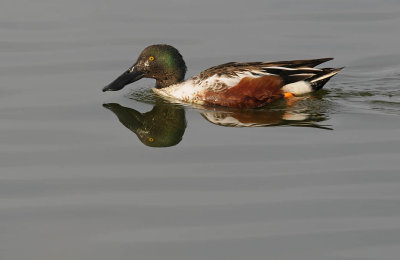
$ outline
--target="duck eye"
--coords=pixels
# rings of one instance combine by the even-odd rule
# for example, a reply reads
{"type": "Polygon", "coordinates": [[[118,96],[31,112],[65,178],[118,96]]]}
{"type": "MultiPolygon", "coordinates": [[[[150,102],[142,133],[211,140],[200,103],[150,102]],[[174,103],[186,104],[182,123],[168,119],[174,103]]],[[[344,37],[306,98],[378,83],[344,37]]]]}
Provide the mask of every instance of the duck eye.
{"type": "Polygon", "coordinates": [[[147,141],[154,142],[154,138],[151,137],[147,139],[149,140],[147,141]]]}
{"type": "Polygon", "coordinates": [[[154,59],[153,55],[152,57],[151,55],[149,58],[150,61],[153,61],[154,59]]]}

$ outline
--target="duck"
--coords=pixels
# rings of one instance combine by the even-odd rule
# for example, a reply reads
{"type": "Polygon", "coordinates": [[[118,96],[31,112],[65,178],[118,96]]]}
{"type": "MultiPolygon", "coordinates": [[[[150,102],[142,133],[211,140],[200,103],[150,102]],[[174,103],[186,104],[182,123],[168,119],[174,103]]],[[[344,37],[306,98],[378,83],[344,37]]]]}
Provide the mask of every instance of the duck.
{"type": "Polygon", "coordinates": [[[231,62],[212,67],[184,81],[187,68],[182,56],[175,47],[165,44],[157,44],[146,47],[140,54],[136,62],[112,82],[103,88],[103,92],[120,90],[126,86],[143,78],[151,78],[156,80],[156,85],[152,90],[157,94],[169,100],[177,101],[179,103],[191,103],[206,106],[217,106],[235,108],[257,108],[262,107],[276,100],[305,95],[319,90],[335,75],[344,68],[314,68],[318,65],[333,59],[328,58],[267,62],[231,62]]]}

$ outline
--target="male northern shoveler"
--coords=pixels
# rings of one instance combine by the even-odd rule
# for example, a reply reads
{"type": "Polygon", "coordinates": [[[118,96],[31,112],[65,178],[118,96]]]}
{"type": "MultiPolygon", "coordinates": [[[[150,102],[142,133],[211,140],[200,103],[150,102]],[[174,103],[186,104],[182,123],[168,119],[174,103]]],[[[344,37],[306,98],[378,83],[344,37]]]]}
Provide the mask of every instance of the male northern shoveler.
{"type": "Polygon", "coordinates": [[[260,107],[280,98],[306,94],[321,89],[330,78],[339,72],[343,68],[325,68],[319,69],[314,67],[324,62],[332,60],[332,58],[270,62],[258,62],[240,63],[232,62],[212,67],[185,81],[186,66],[182,56],[176,48],[168,45],[161,44],[149,46],[143,50],[135,64],[102,90],[105,91],[115,91],[144,77],[156,79],[156,86],[153,90],[158,94],[185,102],[207,105],[215,105],[240,108],[253,108],[260,107]]]}

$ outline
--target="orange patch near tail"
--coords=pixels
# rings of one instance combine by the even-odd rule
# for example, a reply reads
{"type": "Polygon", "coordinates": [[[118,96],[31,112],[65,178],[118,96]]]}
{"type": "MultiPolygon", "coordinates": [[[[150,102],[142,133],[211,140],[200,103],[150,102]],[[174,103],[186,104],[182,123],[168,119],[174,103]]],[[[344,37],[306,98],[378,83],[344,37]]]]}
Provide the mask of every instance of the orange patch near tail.
{"type": "Polygon", "coordinates": [[[239,108],[255,108],[263,106],[275,100],[284,97],[281,89],[283,85],[283,81],[280,77],[271,75],[267,76],[257,77],[258,78],[247,77],[243,78],[237,85],[224,91],[205,91],[204,96],[205,101],[209,104],[216,105],[239,108]]]}
{"type": "Polygon", "coordinates": [[[293,94],[289,92],[285,92],[284,95],[285,98],[290,98],[294,96],[293,94]]]}

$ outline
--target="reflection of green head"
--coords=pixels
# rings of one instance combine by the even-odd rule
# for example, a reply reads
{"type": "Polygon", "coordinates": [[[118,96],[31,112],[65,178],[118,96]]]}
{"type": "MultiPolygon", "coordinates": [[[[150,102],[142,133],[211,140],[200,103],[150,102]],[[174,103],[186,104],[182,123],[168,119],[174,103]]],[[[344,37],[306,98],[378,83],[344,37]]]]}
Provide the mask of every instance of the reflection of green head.
{"type": "Polygon", "coordinates": [[[169,147],[178,144],[181,140],[186,128],[186,122],[184,108],[180,106],[169,104],[156,104],[151,111],[142,114],[134,109],[128,108],[115,103],[110,103],[108,104],[103,104],[103,106],[114,112],[121,123],[136,134],[142,143],[151,147],[169,147]]]}

